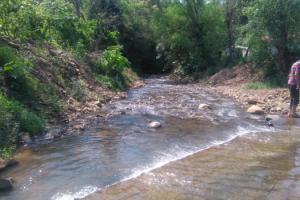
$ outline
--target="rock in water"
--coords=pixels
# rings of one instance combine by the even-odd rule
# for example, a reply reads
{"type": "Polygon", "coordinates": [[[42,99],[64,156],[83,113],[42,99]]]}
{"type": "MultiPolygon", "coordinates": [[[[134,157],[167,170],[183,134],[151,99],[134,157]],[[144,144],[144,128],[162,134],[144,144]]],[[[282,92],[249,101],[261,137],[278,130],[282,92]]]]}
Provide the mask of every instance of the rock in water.
{"type": "Polygon", "coordinates": [[[12,159],[5,161],[0,159],[0,172],[6,170],[8,168],[16,166],[19,162],[13,159],[12,159]]]}
{"type": "Polygon", "coordinates": [[[28,144],[32,142],[32,141],[31,137],[29,133],[23,133],[21,136],[21,142],[25,144],[28,144]]]}
{"type": "Polygon", "coordinates": [[[0,179],[0,191],[8,191],[12,189],[13,187],[13,183],[12,185],[13,180],[11,179],[0,179]]]}
{"type": "Polygon", "coordinates": [[[161,123],[156,121],[154,121],[150,123],[147,125],[151,128],[160,128],[161,127],[161,123]]]}
{"type": "Polygon", "coordinates": [[[264,114],[264,110],[260,107],[256,105],[252,105],[254,106],[249,107],[247,110],[248,113],[255,114],[264,114]]]}
{"type": "Polygon", "coordinates": [[[276,121],[280,119],[280,115],[267,115],[265,118],[266,122],[267,121],[275,120],[276,121]]]}
{"type": "Polygon", "coordinates": [[[199,110],[206,109],[210,109],[209,105],[205,104],[200,104],[198,107],[199,110]]]}
{"type": "Polygon", "coordinates": [[[4,169],[6,166],[5,160],[4,160],[0,158],[0,171],[4,169]]]}
{"type": "Polygon", "coordinates": [[[7,167],[12,167],[17,165],[20,163],[18,161],[14,159],[11,159],[7,161],[6,166],[7,167]]]}

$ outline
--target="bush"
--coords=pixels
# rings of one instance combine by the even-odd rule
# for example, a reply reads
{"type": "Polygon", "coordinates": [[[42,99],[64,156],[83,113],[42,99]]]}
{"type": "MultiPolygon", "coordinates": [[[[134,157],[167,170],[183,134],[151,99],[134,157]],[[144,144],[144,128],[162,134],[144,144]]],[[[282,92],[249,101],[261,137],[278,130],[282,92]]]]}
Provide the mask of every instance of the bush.
{"type": "Polygon", "coordinates": [[[121,51],[122,49],[122,47],[118,45],[116,46],[111,46],[106,49],[101,56],[96,62],[96,64],[98,68],[98,72],[101,74],[103,74],[111,77],[118,76],[120,75],[125,68],[130,66],[130,64],[127,58],[123,56],[121,51]]]}
{"type": "Polygon", "coordinates": [[[128,86],[123,74],[123,72],[126,68],[130,67],[130,63],[127,58],[123,56],[121,51],[123,47],[116,45],[118,46],[112,46],[108,47],[98,59],[95,64],[95,68],[94,71],[96,75],[96,80],[111,89],[120,89],[122,90],[127,88],[128,86]]]}
{"type": "Polygon", "coordinates": [[[75,51],[75,55],[78,59],[83,60],[83,57],[84,59],[87,53],[87,49],[83,42],[82,41],[78,41],[76,45],[75,51]]]}
{"type": "MultiPolygon", "coordinates": [[[[6,117],[7,121],[2,121],[4,122],[8,122],[8,120],[17,124],[18,124],[19,131],[23,132],[27,132],[31,134],[32,136],[35,135],[39,134],[43,132],[45,127],[45,123],[44,120],[32,112],[29,111],[23,106],[18,102],[13,100],[9,100],[6,96],[1,93],[0,94],[0,110],[3,112],[7,113],[6,117]]],[[[12,125],[10,129],[12,129],[16,125],[12,125]]],[[[7,126],[6,124],[4,127],[7,126]]]]}
{"type": "Polygon", "coordinates": [[[18,137],[20,132],[28,132],[32,136],[38,135],[44,132],[45,126],[45,122],[38,116],[32,112],[28,111],[26,108],[16,101],[8,99],[4,94],[0,93],[0,116],[1,114],[0,123],[0,156],[5,157],[9,156],[13,152],[16,147],[18,137]]]}
{"type": "Polygon", "coordinates": [[[53,88],[48,85],[41,83],[39,79],[35,78],[31,73],[33,67],[31,62],[18,58],[4,64],[2,72],[0,75],[4,81],[5,85],[8,90],[7,92],[9,96],[16,99],[30,108],[38,111],[45,116],[52,114],[44,111],[49,110],[44,108],[51,108],[52,113],[60,113],[61,107],[59,103],[59,99],[53,88]]]}
{"type": "Polygon", "coordinates": [[[7,87],[8,87],[11,94],[12,95],[19,99],[21,99],[25,102],[28,103],[36,99],[35,91],[37,90],[38,85],[38,81],[32,77],[32,76],[29,72],[31,68],[31,63],[28,62],[23,60],[15,60],[4,65],[3,74],[5,78],[5,82],[7,87]]]}
{"type": "Polygon", "coordinates": [[[1,48],[0,46],[0,69],[3,68],[5,64],[13,61],[16,60],[16,52],[11,48],[6,46],[2,46],[1,48]]]}
{"type": "Polygon", "coordinates": [[[11,112],[8,111],[7,104],[7,100],[2,98],[4,97],[0,95],[0,116],[1,114],[0,121],[0,157],[5,157],[10,155],[8,149],[13,149],[16,147],[15,145],[16,139],[17,141],[18,131],[19,125],[14,121],[14,117],[11,112]]]}

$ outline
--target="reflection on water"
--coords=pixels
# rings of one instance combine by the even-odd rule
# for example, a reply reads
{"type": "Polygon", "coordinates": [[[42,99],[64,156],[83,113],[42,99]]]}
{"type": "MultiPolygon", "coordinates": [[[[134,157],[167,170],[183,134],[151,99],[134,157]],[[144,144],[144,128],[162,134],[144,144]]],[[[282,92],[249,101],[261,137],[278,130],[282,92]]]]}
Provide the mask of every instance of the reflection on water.
{"type": "MultiPolygon", "coordinates": [[[[0,198],[9,200],[28,199],[77,199],[84,198],[89,194],[96,193],[86,198],[98,199],[209,199],[258,199],[262,197],[271,198],[273,194],[284,195],[284,187],[297,186],[298,164],[298,136],[295,132],[287,131],[280,132],[265,127],[264,123],[252,119],[239,108],[231,100],[225,99],[198,85],[173,85],[162,79],[148,79],[145,87],[131,91],[128,99],[110,104],[106,108],[108,114],[105,122],[89,128],[84,134],[65,138],[54,143],[21,150],[17,156],[22,164],[3,175],[13,176],[17,184],[13,192],[1,194],[0,198]],[[151,120],[160,121],[163,126],[159,129],[148,129],[147,125],[151,120]],[[197,106],[201,103],[208,103],[212,109],[200,111],[197,106]]],[[[278,120],[278,124],[287,124],[282,120],[278,120]]]]}

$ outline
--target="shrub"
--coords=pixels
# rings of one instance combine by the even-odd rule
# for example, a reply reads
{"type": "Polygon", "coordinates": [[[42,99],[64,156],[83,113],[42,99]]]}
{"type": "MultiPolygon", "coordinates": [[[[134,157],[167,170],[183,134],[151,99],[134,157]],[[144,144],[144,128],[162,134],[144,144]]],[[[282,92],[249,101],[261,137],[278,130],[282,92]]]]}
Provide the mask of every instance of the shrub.
{"type": "Polygon", "coordinates": [[[118,45],[116,46],[111,46],[106,49],[101,56],[96,62],[97,67],[100,74],[103,74],[111,77],[118,76],[121,74],[124,69],[125,68],[130,66],[130,64],[127,58],[123,56],[121,51],[122,49],[122,47],[118,45]]]}
{"type": "Polygon", "coordinates": [[[32,75],[28,72],[31,68],[31,63],[23,60],[15,60],[4,65],[3,76],[4,74],[6,86],[9,88],[9,91],[11,95],[17,97],[15,98],[22,99],[26,104],[34,100],[32,99],[36,99],[35,91],[37,90],[38,85],[38,81],[32,77],[32,75]]]}
{"type": "Polygon", "coordinates": [[[16,59],[12,61],[5,64],[3,68],[2,75],[4,79],[5,84],[8,89],[7,93],[12,97],[34,110],[37,111],[45,116],[52,114],[45,110],[50,110],[44,108],[51,108],[52,113],[60,113],[61,107],[59,103],[59,99],[53,88],[51,86],[41,83],[39,79],[35,78],[31,73],[33,67],[31,62],[24,60],[20,59],[16,59]]]}
{"type": "Polygon", "coordinates": [[[112,46],[108,47],[98,59],[95,64],[95,68],[94,71],[96,74],[96,80],[101,83],[105,85],[111,89],[122,89],[122,90],[128,87],[128,86],[124,77],[123,73],[124,69],[130,67],[130,63],[127,58],[123,56],[121,51],[122,47],[118,45],[116,46],[112,46]]]}
{"type": "MultiPolygon", "coordinates": [[[[6,96],[0,93],[0,110],[3,112],[7,113],[6,117],[7,121],[3,121],[3,123],[8,122],[8,120],[17,124],[18,124],[18,127],[21,132],[27,132],[31,134],[32,136],[35,135],[39,134],[43,132],[45,126],[45,122],[38,116],[32,112],[29,111],[23,106],[18,102],[13,100],[9,100],[6,96]]],[[[16,125],[12,125],[10,129],[14,128],[15,126],[16,125]]],[[[10,124],[6,124],[4,127],[8,125],[10,124]]]]}
{"type": "Polygon", "coordinates": [[[16,60],[16,52],[11,48],[6,46],[2,46],[1,48],[0,46],[0,69],[3,68],[5,64],[13,61],[16,60]]]}
{"type": "Polygon", "coordinates": [[[11,112],[8,111],[7,104],[7,100],[2,96],[0,96],[0,116],[1,114],[0,121],[0,157],[5,157],[10,155],[12,153],[8,153],[11,152],[7,150],[12,149],[14,149],[16,140],[17,140],[19,124],[14,121],[14,117],[11,112]]]}
{"type": "Polygon", "coordinates": [[[44,121],[38,116],[32,112],[28,111],[26,108],[16,101],[8,99],[4,94],[0,93],[0,113],[1,117],[0,118],[0,157],[6,157],[10,156],[16,147],[18,137],[20,132],[28,132],[32,136],[40,134],[44,131],[45,127],[44,121]]]}
{"type": "Polygon", "coordinates": [[[76,45],[75,51],[75,55],[78,59],[82,60],[85,56],[87,53],[87,49],[83,42],[82,41],[78,41],[76,45]]]}

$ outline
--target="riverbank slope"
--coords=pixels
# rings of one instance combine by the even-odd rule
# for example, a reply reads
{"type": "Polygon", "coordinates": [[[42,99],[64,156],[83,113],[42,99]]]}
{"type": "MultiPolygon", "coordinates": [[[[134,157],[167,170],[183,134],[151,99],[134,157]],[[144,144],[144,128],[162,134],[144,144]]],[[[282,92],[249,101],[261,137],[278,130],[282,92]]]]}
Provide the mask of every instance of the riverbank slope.
{"type": "MultiPolygon", "coordinates": [[[[13,153],[17,145],[29,143],[33,140],[43,135],[49,140],[59,137],[64,134],[70,134],[84,129],[88,120],[81,120],[85,117],[91,115],[95,117],[101,117],[101,106],[110,101],[125,98],[127,88],[137,87],[142,84],[137,75],[131,70],[130,66],[120,66],[120,71],[111,75],[101,74],[99,69],[102,67],[99,63],[103,57],[101,52],[91,53],[84,57],[77,57],[73,52],[60,49],[45,43],[40,43],[31,41],[25,42],[21,42],[5,38],[0,38],[0,112],[2,116],[0,123],[0,158],[7,158],[13,153]]],[[[127,59],[118,54],[118,58],[127,59]]],[[[116,49],[114,52],[118,53],[116,49]]]]}
{"type": "Polygon", "coordinates": [[[255,71],[255,66],[251,63],[239,65],[231,69],[224,69],[207,79],[206,81],[215,91],[231,98],[238,102],[246,109],[254,105],[258,106],[263,110],[265,114],[286,115],[288,112],[290,100],[289,92],[287,88],[278,87],[271,85],[266,81],[259,81],[258,75],[255,71]]]}

